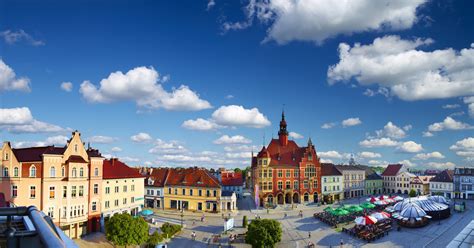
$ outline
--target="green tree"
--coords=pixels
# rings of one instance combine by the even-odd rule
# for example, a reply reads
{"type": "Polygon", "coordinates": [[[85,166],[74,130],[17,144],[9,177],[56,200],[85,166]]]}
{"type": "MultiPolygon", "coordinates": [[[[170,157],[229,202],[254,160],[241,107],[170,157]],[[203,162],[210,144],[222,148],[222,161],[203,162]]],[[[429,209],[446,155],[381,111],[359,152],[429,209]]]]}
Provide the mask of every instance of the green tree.
{"type": "Polygon", "coordinates": [[[243,225],[241,225],[245,228],[246,228],[248,223],[247,218],[248,217],[244,215],[243,218],[243,225]]]}
{"type": "Polygon", "coordinates": [[[415,197],[417,194],[415,190],[413,189],[411,189],[409,193],[410,198],[411,197],[415,197]]]}
{"type": "Polygon", "coordinates": [[[127,213],[123,214],[115,214],[106,224],[106,239],[116,245],[124,246],[131,245],[140,245],[146,242],[148,238],[149,234],[148,235],[149,229],[148,224],[141,218],[133,218],[130,214],[127,213]]]}
{"type": "Polygon", "coordinates": [[[238,173],[243,171],[239,168],[235,168],[234,171],[234,172],[238,173]]]}
{"type": "Polygon", "coordinates": [[[163,241],[163,236],[159,233],[156,231],[151,235],[149,236],[148,243],[148,247],[152,248],[159,244],[163,241]]]}
{"type": "Polygon", "coordinates": [[[168,238],[170,238],[174,235],[180,231],[181,231],[182,227],[181,225],[173,224],[171,224],[167,222],[165,222],[160,228],[164,234],[168,238]]]}
{"type": "Polygon", "coordinates": [[[246,243],[251,244],[253,248],[271,248],[275,247],[276,243],[281,242],[282,230],[281,226],[278,221],[270,219],[258,219],[252,221],[248,227],[247,235],[245,239],[246,243]]]}

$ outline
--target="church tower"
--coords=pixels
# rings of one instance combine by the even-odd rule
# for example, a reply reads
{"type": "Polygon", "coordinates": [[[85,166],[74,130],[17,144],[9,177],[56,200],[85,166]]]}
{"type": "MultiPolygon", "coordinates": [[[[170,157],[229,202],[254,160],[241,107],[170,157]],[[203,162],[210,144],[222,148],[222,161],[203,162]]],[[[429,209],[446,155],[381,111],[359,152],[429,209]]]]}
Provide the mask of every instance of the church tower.
{"type": "Polygon", "coordinates": [[[279,137],[279,141],[281,145],[282,146],[286,146],[288,143],[288,137],[287,124],[285,120],[284,110],[282,113],[282,119],[280,122],[280,128],[278,133],[279,137]]]}

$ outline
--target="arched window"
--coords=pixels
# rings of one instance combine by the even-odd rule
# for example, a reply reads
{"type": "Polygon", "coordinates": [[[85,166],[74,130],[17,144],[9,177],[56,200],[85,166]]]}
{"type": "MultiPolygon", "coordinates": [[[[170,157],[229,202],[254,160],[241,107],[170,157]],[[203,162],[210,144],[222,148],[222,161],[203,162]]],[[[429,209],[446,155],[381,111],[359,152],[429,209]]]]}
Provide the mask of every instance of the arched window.
{"type": "Polygon", "coordinates": [[[4,167],[3,170],[3,177],[8,177],[9,175],[8,167],[4,167]]]}
{"type": "Polygon", "coordinates": [[[35,165],[31,165],[30,168],[29,173],[29,177],[36,177],[36,169],[35,165]]]}
{"type": "Polygon", "coordinates": [[[61,176],[64,177],[65,177],[65,166],[62,166],[61,171],[61,176]]]}
{"type": "Polygon", "coordinates": [[[79,151],[78,150],[78,146],[79,145],[75,144],[74,147],[75,152],[79,151]]]}
{"type": "Polygon", "coordinates": [[[77,169],[74,167],[73,166],[72,173],[72,177],[77,177],[77,169]]]}
{"type": "Polygon", "coordinates": [[[81,166],[80,171],[80,177],[83,177],[84,175],[84,170],[81,166]]]}
{"type": "Polygon", "coordinates": [[[95,176],[99,176],[99,169],[97,168],[95,168],[94,173],[95,176]]]}
{"type": "Polygon", "coordinates": [[[53,165],[50,169],[50,177],[52,178],[56,177],[55,176],[56,171],[54,166],[53,165]]]}
{"type": "Polygon", "coordinates": [[[19,171],[18,167],[14,167],[14,177],[18,177],[19,175],[19,171]]]}

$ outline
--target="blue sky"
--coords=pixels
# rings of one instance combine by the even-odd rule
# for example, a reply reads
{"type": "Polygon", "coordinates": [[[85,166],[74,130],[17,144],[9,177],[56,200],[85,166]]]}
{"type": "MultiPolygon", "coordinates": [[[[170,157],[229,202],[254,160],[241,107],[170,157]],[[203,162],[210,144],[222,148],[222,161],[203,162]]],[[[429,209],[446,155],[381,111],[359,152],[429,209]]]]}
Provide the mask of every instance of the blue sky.
{"type": "Polygon", "coordinates": [[[216,1],[75,1],[50,1],[40,4],[34,1],[5,1],[0,4],[0,140],[9,140],[17,147],[37,145],[62,144],[74,129],[81,131],[83,138],[109,156],[118,156],[130,164],[163,165],[200,165],[208,167],[241,167],[249,165],[250,150],[260,150],[265,136],[265,144],[276,134],[283,104],[290,130],[300,145],[305,145],[310,136],[323,160],[338,163],[347,161],[351,152],[361,164],[378,165],[401,162],[416,168],[451,168],[456,165],[472,165],[474,158],[474,18],[470,12],[474,5],[471,1],[380,1],[375,4],[368,1],[353,1],[350,7],[338,1],[216,1]]]}

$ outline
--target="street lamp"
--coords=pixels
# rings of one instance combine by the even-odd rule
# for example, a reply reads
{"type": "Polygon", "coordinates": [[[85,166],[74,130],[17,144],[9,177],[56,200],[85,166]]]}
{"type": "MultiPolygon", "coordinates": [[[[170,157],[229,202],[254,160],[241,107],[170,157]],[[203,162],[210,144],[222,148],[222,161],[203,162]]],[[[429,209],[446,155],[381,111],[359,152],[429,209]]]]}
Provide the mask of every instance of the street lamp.
{"type": "Polygon", "coordinates": [[[442,224],[441,223],[441,221],[440,214],[441,208],[442,207],[438,206],[438,218],[439,222],[438,225],[442,224]]]}
{"type": "Polygon", "coordinates": [[[181,208],[181,226],[183,226],[183,221],[184,213],[184,209],[183,206],[184,208],[184,203],[182,203],[181,208]]]}

